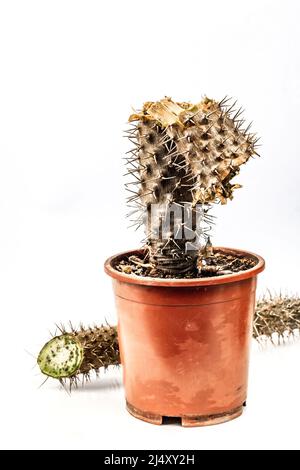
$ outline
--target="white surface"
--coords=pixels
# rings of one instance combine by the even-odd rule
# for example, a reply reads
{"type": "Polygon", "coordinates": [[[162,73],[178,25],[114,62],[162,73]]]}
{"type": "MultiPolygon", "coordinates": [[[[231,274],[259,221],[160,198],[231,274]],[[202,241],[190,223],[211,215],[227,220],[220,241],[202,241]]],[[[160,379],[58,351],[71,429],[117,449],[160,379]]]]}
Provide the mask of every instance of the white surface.
{"type": "Polygon", "coordinates": [[[116,322],[110,282],[102,272],[103,260],[113,253],[138,246],[142,235],[126,228],[122,175],[124,170],[121,158],[127,149],[122,133],[131,105],[139,107],[144,100],[158,99],[167,94],[178,100],[200,100],[202,93],[220,99],[226,94],[237,97],[262,138],[262,158],[249,162],[238,179],[244,186],[227,206],[219,208],[214,243],[244,248],[261,253],[267,260],[267,270],[260,277],[260,292],[267,287],[296,292],[299,280],[299,120],[300,94],[299,21],[300,5],[298,1],[181,1],[122,2],[78,1],[10,1],[0,2],[0,221],[1,399],[0,447],[10,448],[299,448],[299,344],[265,352],[254,351],[252,358],[248,407],[242,418],[224,425],[202,429],[183,429],[172,426],[158,428],[133,419],[125,412],[119,372],[111,373],[70,397],[49,380],[41,389],[36,388],[43,380],[32,367],[35,361],[25,350],[36,355],[55,322],[101,322],[105,317],[112,322],[116,322]]]}

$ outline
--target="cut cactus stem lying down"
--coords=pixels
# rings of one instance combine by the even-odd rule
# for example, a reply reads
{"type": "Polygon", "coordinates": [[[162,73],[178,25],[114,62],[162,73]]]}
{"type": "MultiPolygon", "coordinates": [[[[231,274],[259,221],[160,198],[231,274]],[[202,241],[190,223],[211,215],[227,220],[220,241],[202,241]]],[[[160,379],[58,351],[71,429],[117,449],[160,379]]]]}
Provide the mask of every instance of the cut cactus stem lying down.
{"type": "MultiPolygon", "coordinates": [[[[103,326],[84,329],[83,325],[78,331],[71,327],[70,333],[61,328],[62,335],[53,338],[45,344],[39,354],[37,361],[42,373],[58,380],[63,384],[68,380],[70,387],[77,385],[81,377],[83,381],[89,380],[91,371],[98,373],[101,368],[106,369],[109,365],[119,366],[120,360],[117,326],[103,326]]],[[[276,296],[269,295],[257,301],[253,324],[253,337],[261,343],[268,340],[278,345],[288,339],[294,338],[296,332],[300,327],[300,297],[276,296]]]]}
{"type": "Polygon", "coordinates": [[[99,372],[100,368],[106,368],[111,365],[119,365],[120,363],[118,338],[117,333],[117,328],[113,326],[99,326],[101,327],[85,328],[82,325],[78,331],[71,326],[71,331],[67,332],[64,328],[59,328],[62,334],[54,337],[48,342],[44,346],[38,355],[37,362],[42,373],[50,377],[59,379],[63,385],[68,378],[70,386],[77,385],[79,376],[84,381],[89,380],[91,371],[99,372]]]}

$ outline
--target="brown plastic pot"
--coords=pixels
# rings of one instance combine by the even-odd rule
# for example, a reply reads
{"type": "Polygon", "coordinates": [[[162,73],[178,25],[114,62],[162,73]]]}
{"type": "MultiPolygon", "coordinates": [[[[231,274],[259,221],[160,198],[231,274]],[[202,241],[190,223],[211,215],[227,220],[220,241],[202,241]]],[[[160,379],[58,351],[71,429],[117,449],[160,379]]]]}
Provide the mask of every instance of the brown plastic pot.
{"type": "Polygon", "coordinates": [[[258,255],[244,251],[225,248],[217,248],[222,251],[242,255],[251,256],[257,260],[257,264],[254,268],[235,274],[199,279],[163,279],[133,276],[119,272],[113,268],[122,257],[139,253],[139,251],[126,252],[109,258],[105,264],[105,272],[112,277],[118,316],[118,329],[127,407],[128,411],[137,418],[156,424],[162,424],[166,417],[177,417],[183,426],[201,426],[224,422],[237,417],[241,414],[246,401],[249,351],[255,302],[256,277],[264,268],[264,260],[258,255]]]}

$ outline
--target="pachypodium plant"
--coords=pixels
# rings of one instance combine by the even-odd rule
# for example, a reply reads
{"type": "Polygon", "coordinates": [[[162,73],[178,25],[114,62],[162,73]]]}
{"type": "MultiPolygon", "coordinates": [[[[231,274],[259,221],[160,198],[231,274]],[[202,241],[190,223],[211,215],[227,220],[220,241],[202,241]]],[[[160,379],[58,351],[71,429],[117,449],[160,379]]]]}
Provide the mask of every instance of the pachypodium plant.
{"type": "Polygon", "coordinates": [[[250,132],[250,125],[245,129],[241,108],[235,110],[236,102],[232,103],[227,97],[218,102],[206,97],[199,103],[194,105],[187,103],[177,103],[168,98],[155,102],[146,102],[141,111],[131,115],[129,121],[132,126],[127,132],[130,141],[134,144],[134,148],[127,153],[128,173],[133,176],[133,180],[126,184],[130,193],[128,203],[138,215],[135,220],[138,225],[145,225],[147,245],[149,252],[149,262],[152,267],[152,274],[173,276],[196,272],[200,253],[206,252],[205,246],[210,246],[209,233],[213,219],[209,212],[212,203],[219,202],[223,204],[233,197],[233,191],[241,185],[230,182],[239,172],[240,166],[248,161],[250,157],[257,155],[257,136],[250,132]]]}
{"type": "MultiPolygon", "coordinates": [[[[208,258],[220,259],[220,253],[214,253],[210,240],[210,231],[214,217],[208,212],[214,202],[224,204],[233,197],[233,191],[241,186],[231,181],[239,173],[241,165],[257,154],[257,136],[250,132],[250,125],[245,128],[241,108],[235,109],[236,104],[225,98],[219,102],[205,97],[199,104],[173,102],[169,97],[156,102],[146,102],[141,110],[128,117],[131,127],[126,133],[135,147],[127,153],[128,173],[132,179],[125,185],[130,193],[127,204],[132,208],[131,215],[135,214],[135,224],[145,226],[147,253],[144,260],[136,259],[130,261],[148,269],[147,275],[161,277],[189,277],[207,274],[208,258]]],[[[103,327],[66,331],[49,341],[40,352],[38,362],[42,373],[60,380],[70,379],[72,385],[80,375],[88,379],[90,371],[119,363],[119,353],[116,327],[103,327]]],[[[211,273],[228,275],[228,266],[239,270],[242,263],[229,254],[220,270],[212,269],[211,273]]],[[[130,274],[133,269],[121,260],[119,268],[130,274]]],[[[241,269],[248,269],[254,261],[249,259],[241,269]]]]}

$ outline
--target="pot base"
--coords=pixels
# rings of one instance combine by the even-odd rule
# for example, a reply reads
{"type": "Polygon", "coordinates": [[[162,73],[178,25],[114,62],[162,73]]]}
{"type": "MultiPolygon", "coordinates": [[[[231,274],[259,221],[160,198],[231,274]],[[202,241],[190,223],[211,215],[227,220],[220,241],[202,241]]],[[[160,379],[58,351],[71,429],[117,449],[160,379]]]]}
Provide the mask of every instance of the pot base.
{"type": "Polygon", "coordinates": [[[243,405],[230,410],[227,412],[209,415],[185,415],[173,417],[169,417],[142,411],[136,408],[126,401],[126,407],[128,412],[136,418],[147,422],[153,424],[160,425],[164,423],[169,422],[180,424],[184,427],[197,427],[218,424],[235,419],[241,415],[243,411],[243,405]]]}

